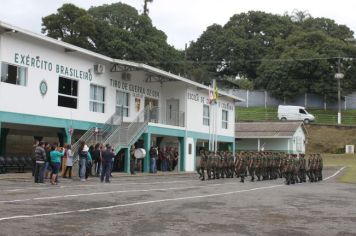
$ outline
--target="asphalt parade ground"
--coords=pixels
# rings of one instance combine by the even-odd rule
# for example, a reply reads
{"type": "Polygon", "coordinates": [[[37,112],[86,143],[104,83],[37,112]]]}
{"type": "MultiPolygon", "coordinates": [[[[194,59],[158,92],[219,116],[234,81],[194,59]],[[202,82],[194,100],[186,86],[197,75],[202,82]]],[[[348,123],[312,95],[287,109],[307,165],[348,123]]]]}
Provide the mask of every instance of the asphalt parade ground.
{"type": "Polygon", "coordinates": [[[92,178],[86,182],[63,180],[56,186],[45,184],[38,185],[26,180],[0,180],[0,235],[166,235],[330,235],[356,235],[356,185],[338,183],[335,178],[342,173],[342,168],[329,168],[324,171],[324,181],[317,183],[305,183],[286,186],[281,179],[268,181],[240,183],[238,178],[200,181],[196,174],[157,176],[151,175],[136,177],[114,177],[109,185],[100,183],[98,178],[92,178]]]}

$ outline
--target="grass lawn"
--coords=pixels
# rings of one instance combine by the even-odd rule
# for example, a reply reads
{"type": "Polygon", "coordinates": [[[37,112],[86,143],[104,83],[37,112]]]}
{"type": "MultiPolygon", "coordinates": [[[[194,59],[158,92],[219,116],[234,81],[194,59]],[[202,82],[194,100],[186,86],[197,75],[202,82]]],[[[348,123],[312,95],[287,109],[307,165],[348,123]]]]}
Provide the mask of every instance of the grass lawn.
{"type": "MultiPolygon", "coordinates": [[[[242,107],[236,107],[236,115],[237,121],[278,121],[277,114],[277,107],[268,107],[266,108],[262,107],[248,107],[250,108],[242,107]]],[[[325,110],[323,109],[319,109],[307,108],[307,111],[312,114],[317,118],[315,123],[324,124],[337,124],[337,110],[333,109],[329,109],[325,110]]],[[[349,109],[341,111],[342,117],[342,124],[349,125],[356,125],[356,110],[349,109]]]]}
{"type": "Polygon", "coordinates": [[[328,154],[324,154],[323,156],[324,166],[340,166],[338,167],[346,166],[346,168],[343,172],[343,174],[338,177],[338,180],[345,183],[351,183],[356,184],[356,155],[352,155],[328,154]]]}

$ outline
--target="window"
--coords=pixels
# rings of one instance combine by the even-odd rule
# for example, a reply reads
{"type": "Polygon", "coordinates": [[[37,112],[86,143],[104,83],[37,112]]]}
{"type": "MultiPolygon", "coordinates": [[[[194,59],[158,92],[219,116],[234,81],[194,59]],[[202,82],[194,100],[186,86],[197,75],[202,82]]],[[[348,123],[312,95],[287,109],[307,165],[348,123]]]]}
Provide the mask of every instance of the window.
{"type": "Polygon", "coordinates": [[[205,126],[209,126],[210,122],[210,113],[209,106],[207,105],[203,105],[203,125],[205,126]]]}
{"type": "Polygon", "coordinates": [[[129,115],[129,93],[121,92],[122,91],[117,91],[116,94],[116,112],[119,114],[121,114],[121,108],[122,110],[122,114],[124,117],[128,117],[129,115]]]}
{"type": "Polygon", "coordinates": [[[65,78],[61,77],[59,77],[58,98],[58,106],[64,107],[73,108],[77,109],[78,86],[78,81],[65,78]]]}
{"type": "Polygon", "coordinates": [[[27,85],[27,68],[23,67],[16,66],[4,63],[2,63],[1,66],[1,82],[9,83],[11,84],[25,86],[27,85]]]}
{"type": "Polygon", "coordinates": [[[105,88],[100,86],[90,84],[90,99],[89,103],[90,107],[90,111],[95,112],[102,113],[106,112],[104,111],[105,101],[105,88]]]}
{"type": "Polygon", "coordinates": [[[306,111],[303,109],[299,109],[299,113],[302,114],[306,114],[306,111]]]}
{"type": "Polygon", "coordinates": [[[224,129],[228,129],[228,111],[226,110],[222,110],[222,128],[224,129]]]}

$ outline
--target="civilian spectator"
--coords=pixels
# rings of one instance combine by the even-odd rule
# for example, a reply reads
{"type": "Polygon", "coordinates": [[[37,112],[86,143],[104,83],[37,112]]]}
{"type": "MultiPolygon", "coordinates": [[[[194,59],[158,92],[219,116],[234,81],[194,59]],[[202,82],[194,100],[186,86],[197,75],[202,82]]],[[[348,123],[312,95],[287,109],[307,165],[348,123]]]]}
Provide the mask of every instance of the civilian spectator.
{"type": "Polygon", "coordinates": [[[155,173],[157,172],[156,163],[156,162],[158,158],[158,152],[157,148],[156,148],[152,146],[149,153],[150,157],[150,173],[155,173]]]}
{"type": "Polygon", "coordinates": [[[85,143],[86,142],[82,142],[79,149],[79,173],[80,181],[85,181],[86,167],[86,163],[87,161],[89,148],[88,147],[85,143]]]}
{"type": "Polygon", "coordinates": [[[39,142],[40,141],[36,140],[35,143],[32,148],[31,163],[32,161],[32,176],[35,176],[36,160],[36,156],[35,151],[39,144],[39,142]]]}
{"type": "Polygon", "coordinates": [[[174,152],[173,156],[174,154],[173,165],[173,169],[174,171],[178,163],[179,157],[179,155],[178,148],[176,148],[175,147],[174,152]]]}
{"type": "Polygon", "coordinates": [[[45,143],[41,141],[42,142],[39,142],[37,147],[36,147],[34,152],[35,156],[35,164],[34,181],[36,183],[44,183],[44,173],[45,169],[46,153],[44,149],[45,145],[45,143]]]}
{"type": "Polygon", "coordinates": [[[169,153],[167,151],[166,146],[163,146],[162,151],[162,155],[161,170],[165,172],[166,171],[168,171],[169,159],[169,153]]]}
{"type": "Polygon", "coordinates": [[[106,149],[102,152],[102,171],[100,179],[102,183],[105,181],[106,183],[110,183],[110,173],[111,171],[112,159],[116,157],[115,156],[110,145],[107,145],[106,149]]]}
{"type": "MultiPolygon", "coordinates": [[[[86,163],[86,168],[85,177],[86,181],[90,175],[91,177],[92,162],[92,158],[90,150],[90,147],[89,149],[86,163]]],[[[92,149],[94,149],[93,145],[92,147],[91,145],[92,149]]]]}
{"type": "Polygon", "coordinates": [[[45,177],[43,178],[48,179],[48,175],[51,171],[52,173],[52,167],[50,154],[51,150],[51,146],[50,144],[46,142],[45,145],[46,158],[45,167],[45,171],[44,175],[45,177]]]}
{"type": "Polygon", "coordinates": [[[54,185],[58,183],[57,179],[57,175],[58,175],[61,163],[61,158],[64,154],[64,148],[57,147],[57,145],[53,145],[52,147],[52,151],[50,153],[52,168],[51,184],[54,185]]]}
{"type": "Polygon", "coordinates": [[[69,179],[71,179],[72,174],[73,158],[73,154],[71,149],[71,145],[69,145],[71,144],[67,145],[67,151],[66,149],[67,157],[66,166],[63,176],[63,178],[67,178],[66,174],[67,174],[68,171],[69,179]]]}
{"type": "Polygon", "coordinates": [[[162,166],[162,152],[160,148],[158,146],[158,158],[156,164],[157,170],[162,171],[161,164],[162,166]]]}
{"type": "Polygon", "coordinates": [[[99,177],[100,173],[101,165],[101,146],[98,142],[95,146],[93,154],[94,168],[96,176],[99,177]]]}
{"type": "Polygon", "coordinates": [[[136,158],[134,154],[135,150],[135,145],[132,145],[130,151],[130,171],[133,176],[135,174],[136,162],[136,158]]]}

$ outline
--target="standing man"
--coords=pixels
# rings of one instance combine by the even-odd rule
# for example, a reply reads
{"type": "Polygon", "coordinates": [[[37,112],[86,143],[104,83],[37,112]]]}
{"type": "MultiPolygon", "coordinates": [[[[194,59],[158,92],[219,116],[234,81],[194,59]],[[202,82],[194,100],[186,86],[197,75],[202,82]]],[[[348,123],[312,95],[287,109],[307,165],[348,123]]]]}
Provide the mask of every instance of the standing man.
{"type": "Polygon", "coordinates": [[[44,183],[44,173],[45,169],[46,153],[44,149],[45,145],[45,143],[41,141],[42,142],[39,142],[37,147],[36,147],[34,151],[35,161],[34,181],[36,183],[44,183]]]}
{"type": "Polygon", "coordinates": [[[33,146],[31,159],[32,165],[32,176],[35,176],[36,160],[36,156],[35,151],[39,144],[39,142],[40,141],[36,140],[34,145],[33,146]]]}
{"type": "Polygon", "coordinates": [[[106,150],[102,152],[102,170],[100,178],[102,183],[103,183],[105,179],[105,183],[110,183],[110,175],[111,171],[112,159],[116,157],[115,156],[110,145],[107,145],[106,150]]]}
{"type": "Polygon", "coordinates": [[[133,145],[131,146],[130,155],[130,171],[133,176],[135,174],[135,170],[136,164],[135,165],[136,159],[136,158],[134,154],[135,150],[135,145],[133,145]]]}
{"type": "Polygon", "coordinates": [[[150,173],[156,173],[157,171],[156,165],[156,161],[158,157],[158,152],[157,148],[156,148],[152,146],[149,153],[150,157],[150,173]]]}
{"type": "Polygon", "coordinates": [[[80,147],[79,150],[79,173],[80,181],[85,181],[86,165],[88,157],[88,153],[89,149],[85,142],[82,142],[80,147]]]}
{"type": "Polygon", "coordinates": [[[101,146],[98,142],[95,146],[93,154],[93,158],[95,166],[95,173],[96,177],[99,177],[100,173],[101,163],[101,146]]]}

